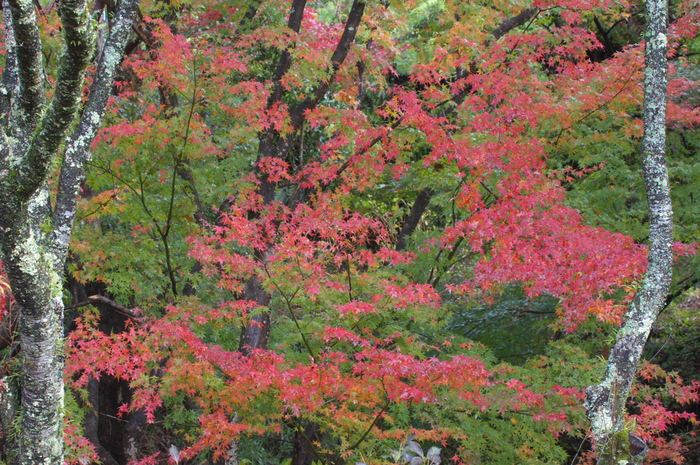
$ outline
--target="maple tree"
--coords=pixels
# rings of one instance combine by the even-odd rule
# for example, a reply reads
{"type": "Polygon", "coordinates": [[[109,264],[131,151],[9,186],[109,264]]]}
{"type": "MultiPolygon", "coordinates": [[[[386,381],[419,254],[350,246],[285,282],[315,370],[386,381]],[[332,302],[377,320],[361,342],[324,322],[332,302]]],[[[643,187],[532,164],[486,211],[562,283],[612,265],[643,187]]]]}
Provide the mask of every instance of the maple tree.
{"type": "MultiPolygon", "coordinates": [[[[596,225],[576,194],[615,165],[616,154],[571,160],[572,154],[587,153],[601,134],[621,138],[633,152],[639,142],[641,97],[642,49],[635,34],[638,4],[617,1],[530,1],[489,4],[443,1],[389,2],[259,1],[191,2],[143,2],[125,51],[127,55],[83,185],[68,269],[72,301],[67,349],[69,460],[114,463],[204,462],[249,463],[381,463],[441,458],[459,463],[563,463],[587,434],[583,407],[584,387],[598,383],[602,333],[619,324],[646,268],[646,246],[603,220],[596,225]],[[517,322],[530,306],[543,305],[558,336],[517,364],[506,364],[460,330],[459,317],[481,305],[489,311],[518,294],[517,322]],[[589,330],[598,347],[576,337],[589,330]]],[[[637,434],[653,446],[653,458],[679,460],[683,444],[664,431],[695,417],[670,410],[659,399],[660,392],[680,403],[698,402],[698,387],[652,366],[641,373],[657,385],[635,384],[637,434]]],[[[693,84],[680,76],[671,79],[670,123],[692,131],[699,115],[682,97],[693,84]]],[[[672,54],[692,46],[699,19],[687,2],[676,5],[677,19],[671,26],[672,54]]],[[[693,247],[678,243],[679,255],[690,256],[693,247]]],[[[16,297],[23,288],[9,276],[16,297]]],[[[55,205],[62,206],[61,180],[55,205]]]]}

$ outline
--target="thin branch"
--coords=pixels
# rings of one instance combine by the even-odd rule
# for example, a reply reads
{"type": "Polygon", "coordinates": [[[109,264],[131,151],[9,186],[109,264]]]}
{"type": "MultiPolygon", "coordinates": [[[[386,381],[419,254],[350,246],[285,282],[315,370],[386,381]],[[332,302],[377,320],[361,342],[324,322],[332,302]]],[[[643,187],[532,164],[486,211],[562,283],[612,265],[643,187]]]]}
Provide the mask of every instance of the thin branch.
{"type": "Polygon", "coordinates": [[[11,305],[9,310],[0,323],[0,350],[4,349],[9,346],[15,343],[15,333],[17,329],[18,317],[18,310],[15,305],[11,305]]]}
{"type": "Polygon", "coordinates": [[[272,277],[265,263],[263,263],[263,268],[272,284],[277,290],[284,300],[288,310],[304,344],[311,358],[315,363],[316,357],[309,343],[297,317],[293,309],[292,302],[294,298],[299,291],[300,287],[297,288],[291,297],[286,294],[272,277]]]}
{"type": "Polygon", "coordinates": [[[366,438],[371,431],[376,425],[381,417],[385,412],[388,406],[383,406],[372,422],[366,430],[361,436],[353,445],[349,447],[349,450],[353,450],[359,446],[366,438]]]}
{"type": "Polygon", "coordinates": [[[346,274],[348,286],[348,298],[349,302],[352,302],[353,298],[353,289],[352,284],[351,265],[348,253],[346,254],[346,274]]]}

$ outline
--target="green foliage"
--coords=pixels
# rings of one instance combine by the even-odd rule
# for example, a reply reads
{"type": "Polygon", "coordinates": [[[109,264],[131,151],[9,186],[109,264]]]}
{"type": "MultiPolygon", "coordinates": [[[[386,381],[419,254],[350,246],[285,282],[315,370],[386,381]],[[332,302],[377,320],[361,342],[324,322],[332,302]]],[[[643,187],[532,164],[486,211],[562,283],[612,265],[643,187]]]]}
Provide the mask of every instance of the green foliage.
{"type": "MultiPolygon", "coordinates": [[[[138,302],[144,309],[159,305],[158,301],[168,295],[170,300],[182,292],[184,285],[196,286],[201,280],[190,272],[195,262],[188,258],[187,237],[201,228],[194,220],[196,215],[206,215],[202,219],[211,223],[216,221],[215,207],[231,188],[231,181],[245,163],[244,159],[231,157],[212,159],[208,129],[190,113],[164,115],[152,105],[146,108],[127,104],[125,117],[130,118],[142,117],[148,121],[148,131],[155,130],[154,135],[144,136],[145,127],[129,136],[120,135],[118,127],[106,137],[97,152],[99,161],[94,163],[89,171],[88,182],[97,195],[86,197],[81,206],[82,214],[74,235],[73,252],[78,259],[71,264],[73,275],[83,281],[102,281],[119,301],[138,302]]],[[[190,110],[194,110],[197,104],[190,101],[190,110]]]]}
{"type": "MultiPolygon", "coordinates": [[[[641,162],[637,153],[637,140],[620,138],[619,133],[614,137],[604,137],[616,128],[606,128],[609,120],[605,120],[598,124],[591,124],[591,130],[584,129],[576,142],[566,147],[568,161],[578,168],[602,166],[574,183],[568,197],[571,204],[581,211],[591,224],[599,225],[613,231],[622,232],[642,242],[648,235],[646,203],[641,175],[641,162]]],[[[696,132],[679,129],[668,133],[669,176],[673,187],[672,192],[674,212],[678,226],[674,229],[675,238],[680,241],[688,241],[698,237],[698,225],[700,221],[700,211],[694,199],[697,192],[697,181],[700,171],[694,157],[700,148],[700,138],[696,132]]]]}
{"type": "Polygon", "coordinates": [[[520,364],[543,353],[554,333],[550,326],[556,321],[556,311],[559,300],[545,295],[528,299],[522,287],[516,284],[507,286],[499,293],[483,302],[475,299],[463,299],[457,298],[448,304],[456,309],[449,330],[453,333],[482,343],[491,349],[499,360],[520,364]]]}
{"type": "Polygon", "coordinates": [[[700,294],[697,288],[687,294],[684,298],[670,306],[661,316],[655,332],[653,333],[645,352],[647,358],[664,367],[669,371],[678,373],[684,380],[696,380],[700,378],[700,362],[698,356],[700,352],[700,342],[697,336],[697,331],[700,324],[698,320],[698,304],[700,300],[700,294]]]}

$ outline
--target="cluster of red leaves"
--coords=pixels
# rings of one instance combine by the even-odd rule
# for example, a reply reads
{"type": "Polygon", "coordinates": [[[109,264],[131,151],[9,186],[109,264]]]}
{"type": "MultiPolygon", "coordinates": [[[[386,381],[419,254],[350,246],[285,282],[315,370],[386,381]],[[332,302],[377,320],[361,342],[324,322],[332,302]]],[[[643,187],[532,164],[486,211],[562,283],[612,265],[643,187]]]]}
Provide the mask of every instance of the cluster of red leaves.
{"type": "Polygon", "coordinates": [[[95,463],[99,462],[99,458],[93,444],[81,434],[81,428],[71,419],[67,419],[64,423],[64,432],[66,456],[63,462],[69,465],[81,465],[85,463],[95,463]]]}
{"type": "MultiPolygon", "coordinates": [[[[184,394],[196,401],[201,412],[199,438],[189,447],[179,452],[181,458],[189,458],[206,449],[214,450],[217,455],[225,452],[231,439],[243,433],[278,432],[282,422],[302,418],[312,419],[332,429],[341,440],[343,450],[352,447],[352,439],[380,418],[390,421],[388,411],[391,404],[435,404],[447,407],[456,399],[462,399],[460,408],[468,411],[525,412],[536,420],[553,424],[553,434],[561,431],[567,420],[567,411],[551,411],[545,404],[545,396],[558,397],[558,405],[577,405],[581,392],[556,386],[546,394],[534,392],[521,381],[497,374],[477,358],[461,355],[442,358],[413,356],[396,349],[387,349],[394,341],[393,337],[382,339],[363,337],[342,328],[327,328],[317,334],[325,343],[325,349],[305,363],[289,361],[283,354],[265,350],[256,350],[249,356],[208,345],[194,333],[198,321],[195,315],[172,308],[164,318],[129,328],[120,334],[107,335],[96,330],[91,317],[81,318],[69,342],[69,362],[66,375],[76,389],[84,386],[88,379],[108,375],[129,381],[135,390],[134,401],[121,409],[143,409],[151,422],[166,398],[184,394]],[[350,342],[354,350],[333,350],[334,344],[350,342]]],[[[410,431],[392,431],[396,437],[406,436],[410,431]]],[[[440,431],[425,431],[429,435],[440,431]]]]}
{"type": "Polygon", "coordinates": [[[448,245],[458,237],[466,237],[474,250],[488,258],[476,265],[474,279],[453,289],[467,291],[476,288],[487,290],[493,285],[519,281],[524,284],[529,297],[547,294],[561,298],[560,312],[567,329],[572,330],[592,313],[604,321],[619,323],[625,308],[610,297],[618,287],[638,279],[645,268],[645,248],[634,243],[629,237],[586,226],[577,211],[551,201],[556,191],[537,195],[499,200],[493,207],[478,212],[468,219],[447,230],[444,239],[448,245]]]}
{"type": "MultiPolygon", "coordinates": [[[[667,372],[660,367],[650,363],[644,363],[638,374],[640,382],[636,384],[632,393],[637,400],[635,405],[639,412],[629,416],[636,425],[636,434],[652,446],[649,455],[650,460],[661,462],[670,462],[678,464],[685,462],[684,454],[685,448],[681,436],[677,435],[669,437],[666,433],[673,427],[683,423],[695,424],[697,420],[697,414],[689,412],[679,411],[677,407],[673,409],[668,406],[675,404],[684,407],[700,402],[700,382],[694,381],[686,384],[682,378],[676,374],[667,372]]],[[[691,436],[696,434],[690,431],[691,436]]]]}
{"type": "Polygon", "coordinates": [[[9,282],[4,269],[2,262],[0,262],[0,318],[4,317],[8,313],[10,309],[10,305],[13,299],[9,282]]]}

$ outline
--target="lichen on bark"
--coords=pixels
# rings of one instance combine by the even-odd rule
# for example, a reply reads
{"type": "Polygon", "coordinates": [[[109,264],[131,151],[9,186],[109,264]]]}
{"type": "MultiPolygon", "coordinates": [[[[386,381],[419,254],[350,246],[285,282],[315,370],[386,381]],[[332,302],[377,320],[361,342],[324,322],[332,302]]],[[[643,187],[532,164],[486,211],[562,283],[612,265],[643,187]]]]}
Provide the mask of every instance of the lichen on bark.
{"type": "Polygon", "coordinates": [[[70,235],[85,154],[99,127],[115,73],[125,46],[136,10],[137,0],[121,0],[87,103],[83,106],[82,95],[86,69],[93,55],[94,31],[87,0],[63,0],[58,5],[64,36],[65,49],[60,63],[52,99],[47,108],[40,38],[34,3],[26,0],[7,0],[2,9],[11,13],[5,20],[6,43],[11,45],[3,74],[2,117],[0,131],[5,145],[0,153],[0,249],[19,312],[19,332],[21,367],[21,391],[4,391],[0,399],[0,420],[3,431],[18,424],[17,440],[2,454],[14,463],[63,465],[63,317],[62,276],[70,235]],[[88,107],[71,141],[80,141],[64,153],[63,165],[70,168],[58,180],[59,200],[51,206],[48,191],[48,178],[59,155],[68,131],[83,107],[88,107]]]}
{"type": "Polygon", "coordinates": [[[641,288],[630,305],[625,320],[609,357],[605,376],[601,384],[587,388],[586,408],[597,450],[597,463],[601,465],[630,465],[642,463],[648,450],[643,441],[628,432],[624,422],[625,406],[642,352],[654,322],[663,306],[671,281],[672,259],[672,224],[673,218],[665,153],[666,137],[666,109],[667,71],[666,46],[667,4],[665,0],[647,0],[648,23],[645,37],[646,47],[646,60],[644,106],[644,135],[641,147],[643,172],[648,202],[650,231],[649,238],[648,268],[641,288]]]}

